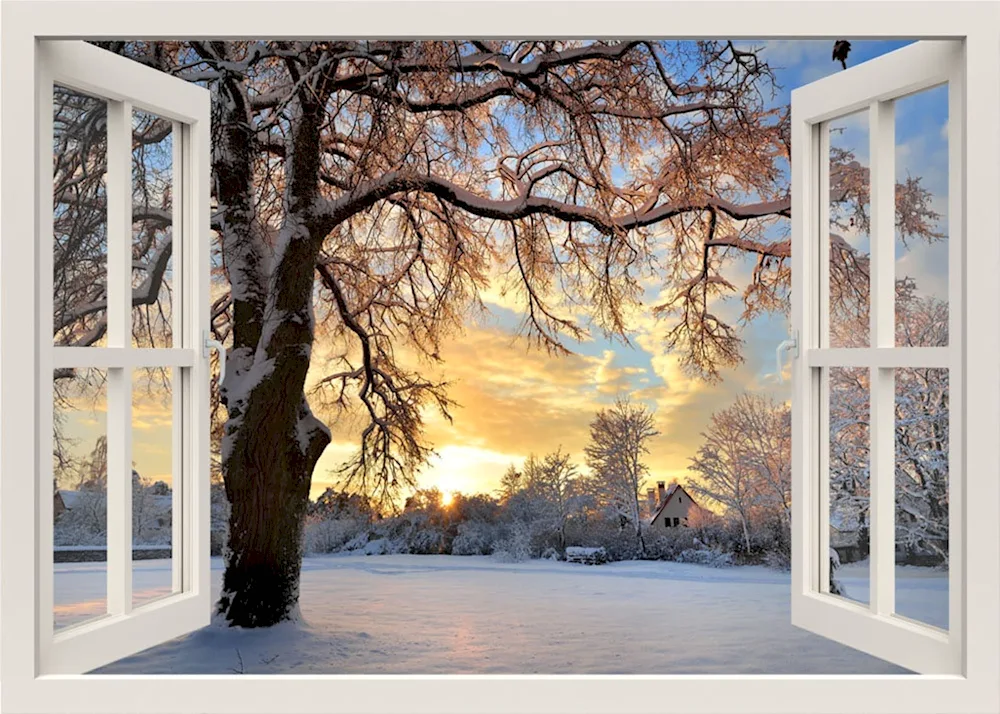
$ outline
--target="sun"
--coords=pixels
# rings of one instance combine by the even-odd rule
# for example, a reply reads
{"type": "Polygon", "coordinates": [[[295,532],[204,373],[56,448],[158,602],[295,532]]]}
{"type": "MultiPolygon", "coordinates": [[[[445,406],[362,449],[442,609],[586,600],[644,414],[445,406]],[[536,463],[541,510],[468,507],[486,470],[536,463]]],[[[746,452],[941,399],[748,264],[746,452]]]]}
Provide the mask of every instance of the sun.
{"type": "Polygon", "coordinates": [[[455,496],[454,492],[446,492],[442,494],[441,501],[442,505],[446,507],[451,505],[453,503],[455,496]]]}

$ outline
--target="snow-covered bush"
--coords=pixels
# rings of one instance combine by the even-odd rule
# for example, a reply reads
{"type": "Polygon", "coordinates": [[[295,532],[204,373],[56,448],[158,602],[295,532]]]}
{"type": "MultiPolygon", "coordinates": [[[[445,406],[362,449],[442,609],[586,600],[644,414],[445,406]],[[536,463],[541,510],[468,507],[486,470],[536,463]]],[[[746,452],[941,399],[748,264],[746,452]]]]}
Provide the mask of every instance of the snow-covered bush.
{"type": "Polygon", "coordinates": [[[765,565],[771,568],[779,570],[790,570],[791,564],[790,554],[783,551],[770,551],[765,554],[763,561],[765,565]]]}
{"type": "Polygon", "coordinates": [[[734,559],[732,554],[730,553],[707,549],[695,549],[693,548],[680,552],[677,557],[677,562],[707,565],[714,567],[728,567],[734,565],[734,559]]]}
{"type": "Polygon", "coordinates": [[[494,543],[498,534],[498,527],[492,524],[477,520],[461,522],[458,527],[458,533],[451,543],[451,555],[488,555],[492,552],[494,543]]]}
{"type": "Polygon", "coordinates": [[[53,535],[55,546],[86,545],[104,546],[107,542],[106,527],[107,499],[105,490],[83,489],[76,492],[73,505],[60,515],[55,522],[53,535]]]}
{"type": "MultiPolygon", "coordinates": [[[[53,535],[55,546],[105,546],[107,541],[107,494],[103,482],[95,480],[74,491],[61,491],[68,507],[55,519],[53,535]]],[[[169,545],[172,537],[172,495],[164,482],[151,483],[133,472],[132,537],[136,546],[149,545],[169,545]]]]}
{"type": "Polygon", "coordinates": [[[541,555],[541,559],[545,560],[556,561],[563,560],[558,550],[550,547],[545,550],[541,555]]]}
{"type": "Polygon", "coordinates": [[[532,558],[531,537],[530,529],[522,523],[516,521],[506,529],[506,533],[495,542],[491,554],[494,559],[503,562],[521,562],[532,558]]]}
{"type": "Polygon", "coordinates": [[[656,560],[676,560],[680,553],[686,550],[696,548],[698,543],[697,539],[693,530],[683,527],[677,527],[654,532],[650,531],[646,533],[646,558],[656,560]]]}
{"type": "Polygon", "coordinates": [[[349,540],[341,547],[341,551],[358,551],[362,550],[366,547],[370,540],[369,536],[371,535],[369,531],[364,531],[366,532],[359,533],[349,540]]]}
{"type": "Polygon", "coordinates": [[[304,551],[309,554],[322,554],[336,552],[343,548],[345,544],[361,532],[367,530],[367,523],[353,518],[331,519],[322,519],[311,517],[306,520],[304,531],[304,551]]]}

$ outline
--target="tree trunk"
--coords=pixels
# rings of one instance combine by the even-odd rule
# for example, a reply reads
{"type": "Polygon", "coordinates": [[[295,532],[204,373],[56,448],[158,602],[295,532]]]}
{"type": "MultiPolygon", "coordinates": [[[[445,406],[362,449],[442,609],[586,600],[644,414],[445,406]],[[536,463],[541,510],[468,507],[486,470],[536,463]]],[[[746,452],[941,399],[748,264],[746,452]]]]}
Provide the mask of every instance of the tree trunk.
{"type": "Polygon", "coordinates": [[[226,566],[218,610],[231,625],[246,627],[270,626],[296,616],[302,555],[302,534],[313,468],[329,440],[327,432],[317,428],[301,444],[298,435],[308,428],[309,416],[303,415],[304,398],[289,403],[281,393],[281,381],[288,368],[263,383],[253,393],[227,462],[226,487],[232,505],[226,566]]]}
{"type": "Polygon", "coordinates": [[[224,483],[231,506],[228,553],[218,610],[233,626],[250,627],[270,626],[295,615],[302,555],[301,540],[313,469],[331,437],[328,428],[312,415],[303,391],[310,361],[313,332],[311,293],[316,252],[294,223],[283,229],[281,238],[287,246],[277,272],[264,320],[261,344],[251,361],[246,360],[228,377],[224,392],[229,413],[223,440],[224,483]]]}
{"type": "MultiPolygon", "coordinates": [[[[307,93],[289,103],[290,126],[286,147],[284,216],[274,249],[275,265],[266,256],[251,221],[251,206],[240,205],[239,186],[234,185],[230,197],[226,181],[220,181],[220,200],[227,200],[227,223],[223,234],[234,299],[232,365],[221,392],[229,414],[223,437],[222,460],[226,493],[231,506],[228,550],[218,613],[234,627],[267,627],[297,615],[302,554],[302,534],[313,470],[330,439],[330,432],[310,411],[304,391],[314,335],[313,288],[317,257],[324,235],[317,227],[314,215],[319,158],[319,124],[322,102],[307,93]],[[239,227],[228,220],[231,213],[238,219],[239,227]]],[[[227,168],[226,160],[240,168],[240,186],[249,178],[238,141],[247,137],[241,116],[233,115],[231,128],[224,123],[222,151],[216,168],[227,168]]],[[[222,102],[230,113],[239,102],[222,102]]]]}
{"type": "Polygon", "coordinates": [[[751,547],[746,517],[741,514],[741,522],[744,538],[745,539],[746,553],[749,557],[751,547]]]}
{"type": "MultiPolygon", "coordinates": [[[[644,539],[642,531],[642,521],[641,512],[639,504],[638,496],[636,495],[634,499],[630,498],[634,516],[640,559],[644,559],[646,555],[644,539]]],[[[633,489],[638,494],[638,481],[636,480],[633,489]]]]}

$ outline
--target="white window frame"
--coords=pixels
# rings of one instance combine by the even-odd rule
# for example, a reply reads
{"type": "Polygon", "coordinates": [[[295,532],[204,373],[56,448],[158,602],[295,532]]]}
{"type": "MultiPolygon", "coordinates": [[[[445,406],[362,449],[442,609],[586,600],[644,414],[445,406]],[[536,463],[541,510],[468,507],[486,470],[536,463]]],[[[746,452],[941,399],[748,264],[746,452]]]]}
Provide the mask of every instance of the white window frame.
{"type": "Polygon", "coordinates": [[[88,671],[209,624],[211,614],[209,539],[209,365],[201,344],[208,326],[209,281],[208,176],[210,141],[210,95],[206,90],[82,42],[45,40],[36,44],[37,98],[37,274],[32,274],[38,314],[37,349],[37,460],[37,608],[38,674],[74,674],[88,671]],[[107,372],[107,594],[105,615],[53,631],[53,503],[45,488],[52,483],[53,368],[99,368],[107,372]],[[52,232],[52,128],[54,85],[85,93],[107,102],[107,346],[74,347],[53,345],[53,267],[52,232]],[[172,122],[172,205],[173,277],[172,346],[140,349],[132,346],[132,281],[133,185],[132,140],[133,109],[149,112],[172,122]],[[133,374],[146,366],[172,369],[172,593],[133,608],[132,429],[133,374]]]}
{"type": "Polygon", "coordinates": [[[895,370],[902,368],[945,368],[949,374],[949,550],[961,556],[964,536],[963,402],[964,394],[964,259],[966,242],[964,192],[964,48],[960,41],[921,41],[792,91],[792,133],[793,193],[801,200],[801,213],[793,209],[793,255],[796,260],[792,284],[792,327],[800,342],[793,378],[792,406],[797,432],[793,437],[792,498],[794,506],[792,624],[922,673],[962,674],[963,660],[965,564],[962,557],[949,559],[949,621],[957,624],[945,631],[895,615],[895,370]],[[947,85],[949,134],[948,197],[948,291],[950,315],[947,346],[897,347],[895,327],[895,149],[895,100],[939,85],[947,85]],[[865,368],[870,373],[870,602],[866,605],[829,593],[829,412],[830,402],[829,369],[839,367],[865,368]],[[829,347],[830,181],[829,122],[866,109],[870,141],[870,322],[868,347],[829,347]]]}
{"type": "MultiPolygon", "coordinates": [[[[0,707],[7,712],[344,712],[413,712],[662,711],[664,679],[670,682],[674,712],[821,712],[923,713],[1000,711],[1000,607],[1000,322],[997,310],[1000,300],[1000,221],[994,209],[1000,190],[1000,13],[996,2],[669,2],[471,2],[281,2],[276,0],[178,3],[130,0],[100,5],[85,1],[70,3],[4,3],[0,53],[2,84],[2,241],[0,245],[0,388],[0,545],[2,549],[0,667],[0,707]],[[966,170],[965,217],[970,230],[964,283],[976,287],[965,307],[966,377],[964,461],[967,469],[965,524],[974,537],[962,544],[966,569],[964,622],[965,648],[962,674],[925,676],[292,676],[185,676],[37,675],[38,649],[33,619],[23,614],[35,612],[35,552],[23,546],[24,533],[36,531],[35,480],[21,476],[35,471],[38,410],[34,397],[39,365],[36,316],[17,302],[19,296],[34,295],[34,273],[24,267],[37,265],[37,243],[22,237],[35,235],[34,182],[23,179],[35,156],[33,115],[36,38],[179,38],[312,37],[320,33],[351,37],[653,37],[692,38],[902,37],[963,39],[966,51],[968,94],[966,170]]],[[[793,211],[802,211],[801,197],[793,196],[793,211]]],[[[801,269],[801,254],[793,256],[793,271],[801,269]]]]}

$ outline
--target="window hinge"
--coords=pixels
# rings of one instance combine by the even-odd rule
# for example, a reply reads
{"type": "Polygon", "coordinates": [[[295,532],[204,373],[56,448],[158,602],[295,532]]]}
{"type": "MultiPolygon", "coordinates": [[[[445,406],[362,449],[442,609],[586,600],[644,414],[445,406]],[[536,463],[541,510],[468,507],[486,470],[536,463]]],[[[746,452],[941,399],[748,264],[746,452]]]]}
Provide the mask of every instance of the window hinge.
{"type": "Polygon", "coordinates": [[[784,367],[783,353],[787,351],[791,354],[793,360],[799,357],[799,348],[798,331],[793,329],[789,338],[783,341],[777,346],[776,353],[776,372],[779,382],[784,381],[783,376],[783,365],[784,367]]]}
{"type": "Polygon", "coordinates": [[[211,349],[217,350],[219,357],[219,384],[221,385],[225,378],[226,368],[226,350],[222,343],[212,337],[210,331],[206,330],[203,333],[203,358],[209,358],[211,349]]]}

